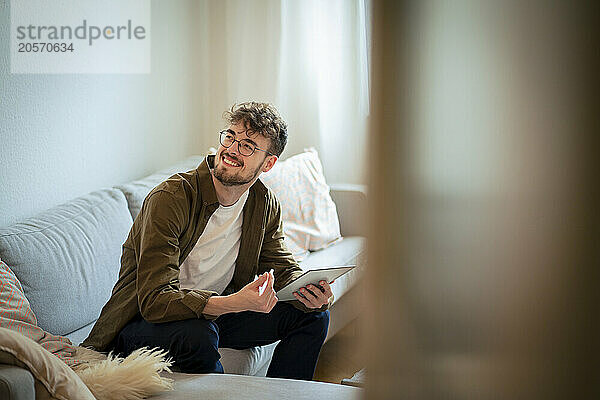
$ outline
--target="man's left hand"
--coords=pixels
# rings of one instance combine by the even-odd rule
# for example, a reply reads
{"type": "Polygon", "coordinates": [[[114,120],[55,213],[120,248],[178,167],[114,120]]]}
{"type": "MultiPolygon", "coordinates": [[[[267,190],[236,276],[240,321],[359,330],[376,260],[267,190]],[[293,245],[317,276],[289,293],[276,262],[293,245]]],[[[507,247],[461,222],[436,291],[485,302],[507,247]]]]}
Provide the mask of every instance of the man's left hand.
{"type": "Polygon", "coordinates": [[[326,304],[328,304],[329,300],[333,295],[330,285],[325,281],[320,281],[319,284],[321,288],[315,285],[310,284],[305,287],[302,287],[299,291],[306,297],[303,297],[296,292],[293,293],[296,299],[303,303],[307,308],[314,309],[319,308],[326,304]]]}

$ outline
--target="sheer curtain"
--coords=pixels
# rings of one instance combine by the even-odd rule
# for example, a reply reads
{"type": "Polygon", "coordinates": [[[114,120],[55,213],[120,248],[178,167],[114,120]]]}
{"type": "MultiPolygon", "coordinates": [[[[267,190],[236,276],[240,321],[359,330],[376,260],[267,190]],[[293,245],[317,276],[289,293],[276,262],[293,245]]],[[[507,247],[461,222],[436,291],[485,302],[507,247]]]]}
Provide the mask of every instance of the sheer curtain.
{"type": "Polygon", "coordinates": [[[209,85],[211,125],[223,124],[219,119],[223,110],[235,102],[254,100],[273,102],[289,124],[289,143],[283,157],[291,156],[307,147],[314,147],[319,151],[328,182],[365,183],[366,133],[369,110],[369,13],[367,0],[291,1],[235,1],[209,2],[209,42],[210,72],[209,85]]]}

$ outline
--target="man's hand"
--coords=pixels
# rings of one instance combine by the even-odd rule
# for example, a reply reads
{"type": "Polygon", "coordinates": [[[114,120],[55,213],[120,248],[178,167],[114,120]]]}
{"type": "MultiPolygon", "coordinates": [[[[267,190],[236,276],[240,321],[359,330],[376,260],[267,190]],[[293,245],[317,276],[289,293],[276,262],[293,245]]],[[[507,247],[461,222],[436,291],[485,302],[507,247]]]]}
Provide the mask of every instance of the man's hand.
{"type": "Polygon", "coordinates": [[[261,275],[254,281],[243,287],[241,290],[234,294],[237,303],[247,311],[252,311],[265,313],[269,313],[277,303],[278,299],[273,287],[275,278],[273,272],[269,272],[261,275]],[[266,285],[264,291],[260,295],[260,288],[266,281],[266,285]]]}
{"type": "Polygon", "coordinates": [[[319,284],[321,288],[315,285],[310,284],[304,287],[299,290],[304,297],[296,292],[293,293],[297,300],[301,302],[308,308],[312,309],[319,308],[328,303],[330,298],[333,296],[330,285],[325,281],[320,281],[319,284]]]}

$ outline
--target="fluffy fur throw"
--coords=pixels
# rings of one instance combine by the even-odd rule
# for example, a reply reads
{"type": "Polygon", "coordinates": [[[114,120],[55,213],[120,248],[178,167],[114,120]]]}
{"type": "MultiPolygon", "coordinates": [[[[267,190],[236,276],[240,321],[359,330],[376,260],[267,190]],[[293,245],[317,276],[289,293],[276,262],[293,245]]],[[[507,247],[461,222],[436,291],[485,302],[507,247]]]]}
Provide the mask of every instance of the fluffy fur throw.
{"type": "Polygon", "coordinates": [[[160,376],[161,371],[170,372],[171,361],[166,357],[167,353],[161,350],[150,350],[146,348],[138,349],[124,359],[111,354],[107,356],[93,350],[78,346],[74,356],[80,363],[71,367],[98,400],[120,399],[125,400],[133,400],[142,399],[162,391],[173,390],[173,380],[160,376]]]}

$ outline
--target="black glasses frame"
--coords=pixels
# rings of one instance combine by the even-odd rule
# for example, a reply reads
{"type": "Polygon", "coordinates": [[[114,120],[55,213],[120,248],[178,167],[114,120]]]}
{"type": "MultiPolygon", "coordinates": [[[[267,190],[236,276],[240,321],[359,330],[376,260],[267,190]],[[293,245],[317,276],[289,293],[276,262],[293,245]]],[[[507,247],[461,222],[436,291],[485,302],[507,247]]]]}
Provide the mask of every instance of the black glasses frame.
{"type": "Polygon", "coordinates": [[[241,139],[239,140],[235,138],[235,132],[228,130],[220,130],[220,144],[226,148],[229,148],[237,142],[238,144],[238,149],[239,153],[245,156],[252,156],[256,150],[264,152],[270,155],[274,156],[274,154],[266,150],[262,149],[258,147],[253,143],[246,139],[241,139]],[[245,154],[242,150],[241,144],[246,144],[254,148],[250,154],[245,154]],[[224,144],[224,140],[228,134],[232,136],[232,143],[228,145],[224,144]]]}

